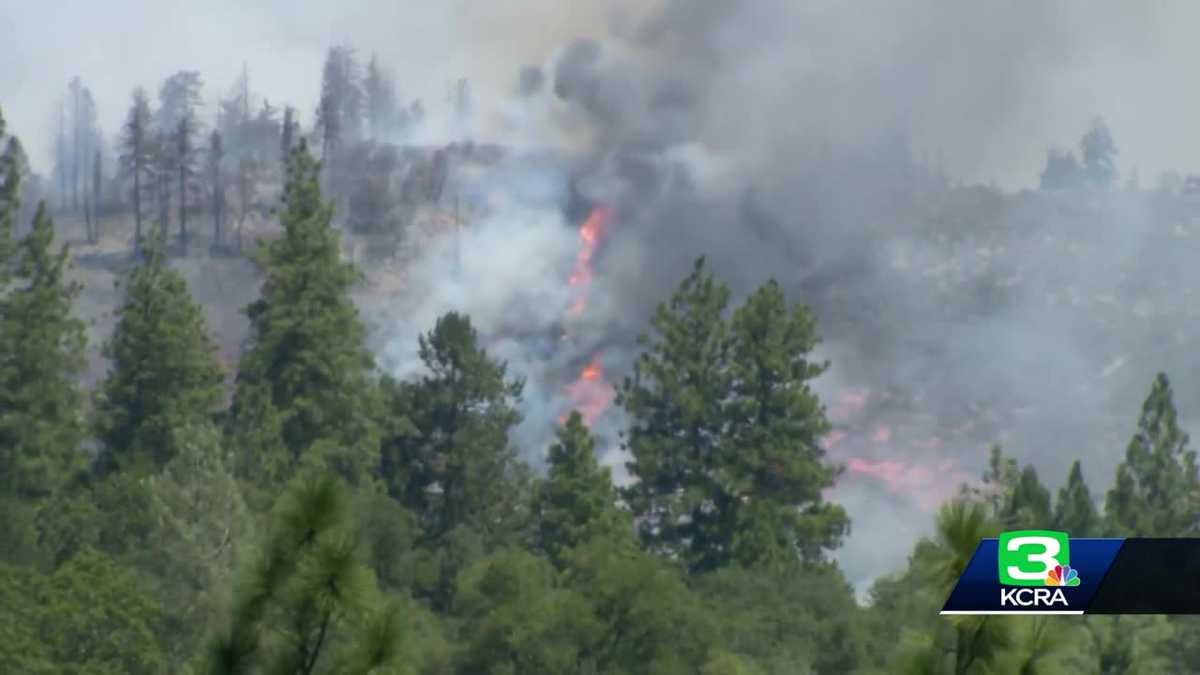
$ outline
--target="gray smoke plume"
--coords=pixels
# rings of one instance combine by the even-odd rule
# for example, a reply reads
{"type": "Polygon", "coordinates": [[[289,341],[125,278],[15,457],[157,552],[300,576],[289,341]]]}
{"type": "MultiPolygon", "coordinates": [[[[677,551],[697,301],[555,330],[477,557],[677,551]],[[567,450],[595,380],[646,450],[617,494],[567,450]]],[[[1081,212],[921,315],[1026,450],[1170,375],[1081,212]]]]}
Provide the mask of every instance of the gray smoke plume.
{"type": "MultiPolygon", "coordinates": [[[[541,216],[505,215],[514,233],[502,242],[484,233],[502,221],[473,223],[491,267],[479,269],[469,287],[513,281],[523,297],[519,318],[527,335],[561,323],[565,299],[529,295],[560,292],[572,252],[571,241],[545,230],[546,241],[525,239],[558,216],[570,234],[587,213],[572,209],[573,200],[612,207],[615,221],[598,254],[587,316],[593,330],[589,344],[501,340],[499,350],[544,387],[535,391],[525,439],[542,439],[564,404],[562,385],[591,354],[602,354],[610,381],[624,373],[633,355],[632,338],[701,254],[741,297],[772,276],[816,312],[833,369],[818,384],[837,426],[829,453],[850,471],[830,496],[850,507],[855,532],[839,555],[850,578],[860,584],[900,566],[916,537],[928,531],[931,510],[960,484],[978,477],[991,442],[1038,468],[1053,489],[1075,457],[1082,457],[1098,497],[1106,489],[1145,389],[1157,368],[1180,369],[1187,355],[1173,346],[1195,313],[1172,313],[1173,291],[1194,288],[1194,275],[1177,271],[1156,283],[1140,282],[1179,242],[1147,234],[1170,223],[1148,193],[1048,196],[957,185],[949,178],[1016,164],[1045,148],[1011,142],[1014,119],[1053,112],[1055,68],[1082,50],[1075,13],[1061,3],[1027,2],[986,12],[973,5],[866,3],[811,6],[770,2],[665,3],[660,12],[604,38],[571,40],[543,67],[522,69],[500,137],[557,146],[573,158],[560,164],[562,192],[541,195],[541,216]],[[503,270],[521,264],[520,281],[503,270]],[[1141,298],[1141,314],[1128,315],[1141,298]]],[[[520,156],[497,167],[497,176],[532,176],[520,156]]],[[[486,317],[495,288],[469,303],[486,317]]],[[[1196,387],[1181,381],[1180,402],[1194,400],[1196,387]]],[[[619,420],[607,417],[610,449],[619,420]]]]}

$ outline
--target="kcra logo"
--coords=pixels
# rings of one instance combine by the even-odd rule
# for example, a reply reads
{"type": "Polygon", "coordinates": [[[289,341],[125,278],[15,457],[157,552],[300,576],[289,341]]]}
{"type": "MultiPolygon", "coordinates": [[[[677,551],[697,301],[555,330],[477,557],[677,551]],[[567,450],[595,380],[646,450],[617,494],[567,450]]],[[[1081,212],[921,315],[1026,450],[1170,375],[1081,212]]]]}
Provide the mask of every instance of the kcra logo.
{"type": "Polygon", "coordinates": [[[1069,537],[1066,533],[1042,530],[1027,530],[1001,534],[999,538],[998,570],[1000,583],[1008,588],[1000,588],[1000,603],[1002,607],[1054,607],[1067,608],[1069,604],[1062,587],[1073,587],[1082,584],[1077,572],[1070,567],[1069,537]]]}

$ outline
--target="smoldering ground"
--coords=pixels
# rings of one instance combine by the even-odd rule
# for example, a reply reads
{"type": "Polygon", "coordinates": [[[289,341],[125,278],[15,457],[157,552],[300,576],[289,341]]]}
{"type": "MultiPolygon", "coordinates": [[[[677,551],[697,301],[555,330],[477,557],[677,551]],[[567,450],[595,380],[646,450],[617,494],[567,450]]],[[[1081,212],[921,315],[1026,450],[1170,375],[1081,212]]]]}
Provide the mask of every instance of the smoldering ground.
{"type": "MultiPolygon", "coordinates": [[[[741,297],[772,275],[816,312],[832,368],[817,385],[838,426],[829,453],[850,469],[833,496],[851,508],[855,533],[839,554],[851,579],[862,581],[900,566],[914,536],[929,529],[928,505],[981,470],[989,442],[1036,466],[1053,485],[1079,455],[1094,491],[1105,489],[1155,370],[1172,372],[1185,414],[1197,400],[1190,349],[1194,333],[1191,214],[1174,198],[1148,193],[1057,196],[1015,192],[1036,182],[1048,145],[1073,146],[1095,114],[1105,115],[1116,137],[1123,172],[1137,165],[1150,184],[1161,169],[1188,170],[1200,144],[1190,129],[1200,104],[1182,64],[1195,54],[1189,31],[1200,9],[1182,2],[1142,8],[1125,3],[1021,2],[746,2],[556,3],[527,0],[499,12],[480,3],[448,3],[438,10],[369,1],[322,9],[308,3],[245,10],[223,5],[194,17],[130,2],[119,12],[136,59],[89,38],[105,23],[82,9],[49,33],[25,26],[48,8],[9,1],[3,7],[18,38],[0,42],[0,81],[13,128],[42,130],[48,105],[42,89],[78,73],[95,84],[108,129],[116,129],[129,90],[181,67],[200,67],[214,83],[231,80],[246,59],[272,98],[313,110],[321,53],[330,42],[347,41],[395,66],[410,92],[436,100],[445,81],[468,75],[478,102],[470,132],[514,149],[487,172],[456,176],[471,216],[425,248],[391,314],[373,317],[384,363],[401,375],[414,372],[416,338],[444,310],[470,312],[496,353],[529,382],[520,444],[539,453],[559,413],[582,393],[567,388],[596,357],[611,383],[629,366],[634,335],[701,254],[741,297]],[[595,255],[586,313],[569,317],[577,291],[568,282],[580,248],[578,228],[593,203],[612,206],[615,220],[595,255]],[[209,48],[219,35],[224,43],[262,45],[237,56],[209,48]],[[96,46],[78,59],[66,40],[96,46]],[[1006,194],[968,186],[994,180],[1006,194]],[[186,25],[196,37],[174,40],[186,25]]],[[[459,141],[462,128],[442,123],[422,141],[459,141]]],[[[615,411],[597,423],[611,450],[620,421],[615,411]]],[[[51,133],[32,144],[43,159],[51,133]]]]}

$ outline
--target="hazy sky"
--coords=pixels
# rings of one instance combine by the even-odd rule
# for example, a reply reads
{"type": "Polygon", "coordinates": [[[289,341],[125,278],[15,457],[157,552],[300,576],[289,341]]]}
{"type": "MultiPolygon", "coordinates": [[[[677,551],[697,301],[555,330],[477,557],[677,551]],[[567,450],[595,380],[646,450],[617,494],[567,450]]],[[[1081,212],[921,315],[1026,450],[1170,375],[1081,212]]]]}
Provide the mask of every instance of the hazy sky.
{"type": "MultiPolygon", "coordinates": [[[[205,77],[210,101],[226,91],[244,60],[250,64],[255,89],[275,101],[296,103],[308,114],[317,91],[322,54],[331,43],[347,42],[365,53],[375,52],[397,70],[403,91],[439,103],[448,82],[466,75],[479,93],[508,91],[521,64],[545,61],[574,36],[605,34],[618,2],[535,0],[499,3],[479,0],[447,0],[442,2],[274,0],[247,3],[217,0],[197,4],[141,1],[74,2],[0,0],[0,104],[33,151],[36,164],[44,170],[54,101],[72,75],[79,74],[96,93],[106,134],[115,134],[132,88],[140,83],[153,91],[166,75],[180,69],[199,69],[205,77]]],[[[948,115],[930,126],[947,136],[929,143],[943,146],[951,168],[971,180],[998,179],[1002,185],[1023,186],[1034,181],[1047,145],[1074,143],[1094,114],[1107,117],[1121,151],[1120,168],[1138,165],[1144,183],[1165,168],[1196,169],[1191,157],[1200,156],[1200,135],[1191,132],[1200,116],[1200,96],[1193,78],[1198,48],[1193,39],[1200,11],[1198,3],[1040,0],[1035,2],[907,3],[803,3],[808,13],[836,12],[838,30],[829,34],[845,46],[811,52],[866,68],[899,55],[947,86],[914,89],[913,96],[947,97],[948,115]],[[976,120],[1000,113],[1004,124],[976,127],[976,120]],[[1003,95],[1000,104],[986,93],[1003,95]]],[[[758,0],[765,31],[777,0],[758,0]]],[[[778,41],[743,45],[746,51],[780,48],[778,41]]],[[[917,114],[940,101],[917,102],[917,114]]],[[[802,55],[807,45],[786,45],[802,55]]]]}

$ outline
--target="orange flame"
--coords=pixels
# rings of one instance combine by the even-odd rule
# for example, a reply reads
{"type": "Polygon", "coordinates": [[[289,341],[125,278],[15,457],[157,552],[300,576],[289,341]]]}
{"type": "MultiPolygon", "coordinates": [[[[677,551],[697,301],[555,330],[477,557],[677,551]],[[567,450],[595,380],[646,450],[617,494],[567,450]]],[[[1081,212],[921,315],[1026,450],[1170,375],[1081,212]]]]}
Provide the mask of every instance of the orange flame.
{"type": "MultiPolygon", "coordinates": [[[[572,408],[579,411],[586,425],[592,427],[612,403],[615,397],[615,390],[605,381],[603,367],[596,355],[582,370],[578,379],[566,388],[572,402],[572,408]]],[[[560,418],[560,423],[566,421],[566,414],[560,418]]]]}
{"type": "Polygon", "coordinates": [[[609,224],[612,213],[610,208],[602,206],[594,208],[580,230],[581,244],[572,273],[568,281],[569,285],[579,289],[577,297],[568,314],[574,317],[581,315],[587,307],[588,293],[593,276],[592,261],[598,244],[609,224]]]}
{"type": "MultiPolygon", "coordinates": [[[[596,249],[611,221],[612,210],[604,205],[593,209],[588,218],[579,229],[580,247],[568,284],[576,289],[576,298],[568,313],[569,317],[577,317],[583,314],[587,305],[593,273],[592,264],[596,249]]],[[[579,376],[567,389],[574,410],[578,410],[589,427],[594,425],[612,403],[616,393],[606,379],[598,352],[582,370],[579,376]]],[[[565,422],[566,415],[562,415],[560,422],[565,422]]]]}

